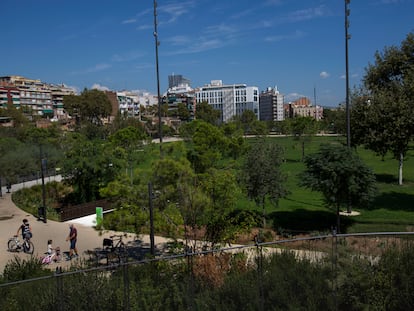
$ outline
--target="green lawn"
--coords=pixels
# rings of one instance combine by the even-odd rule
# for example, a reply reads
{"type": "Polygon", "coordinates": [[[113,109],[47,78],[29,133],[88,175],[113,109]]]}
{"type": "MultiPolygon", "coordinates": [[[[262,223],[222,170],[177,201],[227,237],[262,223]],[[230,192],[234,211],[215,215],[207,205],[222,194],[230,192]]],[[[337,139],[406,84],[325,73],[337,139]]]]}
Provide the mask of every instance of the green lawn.
{"type": "MultiPolygon", "coordinates": [[[[398,186],[398,161],[392,159],[391,155],[383,160],[372,152],[359,147],[356,152],[377,176],[379,194],[369,210],[358,210],[360,216],[342,217],[341,221],[343,225],[342,232],[408,231],[414,230],[414,182],[413,178],[414,170],[414,151],[410,150],[405,160],[403,173],[404,179],[404,185],[398,186]]],[[[281,200],[278,208],[273,208],[269,206],[267,212],[273,221],[275,229],[280,228],[295,231],[317,231],[324,232],[330,230],[331,225],[335,225],[335,212],[324,205],[322,196],[318,193],[299,187],[297,175],[305,168],[301,158],[301,143],[291,138],[271,138],[285,149],[285,156],[286,162],[283,169],[288,176],[288,184],[291,194],[285,199],[281,200]]],[[[311,141],[305,143],[305,155],[317,151],[320,144],[328,142],[335,143],[345,142],[343,138],[331,137],[314,137],[311,141]]]]}
{"type": "MultiPolygon", "coordinates": [[[[362,210],[358,209],[361,215],[341,218],[342,233],[389,231],[414,231],[414,150],[410,150],[404,162],[404,185],[398,186],[398,161],[394,160],[390,155],[382,159],[372,152],[359,147],[356,152],[377,176],[379,193],[375,201],[370,209],[362,210]]],[[[336,216],[335,211],[325,206],[321,194],[298,186],[298,175],[305,167],[302,161],[302,147],[301,142],[291,137],[273,137],[268,139],[273,140],[284,148],[285,163],[281,167],[288,177],[287,183],[290,193],[287,198],[280,200],[278,207],[273,207],[269,203],[266,207],[266,214],[269,220],[268,224],[276,230],[282,230],[293,233],[329,232],[336,223],[336,216]]],[[[305,155],[316,152],[322,143],[346,143],[345,137],[326,137],[314,137],[309,141],[305,141],[305,155]]],[[[140,167],[149,167],[152,157],[159,157],[159,145],[152,145],[140,167]]],[[[241,196],[237,205],[237,209],[254,209],[261,213],[254,203],[241,196]]],[[[163,150],[168,153],[170,143],[164,143],[163,150]]]]}

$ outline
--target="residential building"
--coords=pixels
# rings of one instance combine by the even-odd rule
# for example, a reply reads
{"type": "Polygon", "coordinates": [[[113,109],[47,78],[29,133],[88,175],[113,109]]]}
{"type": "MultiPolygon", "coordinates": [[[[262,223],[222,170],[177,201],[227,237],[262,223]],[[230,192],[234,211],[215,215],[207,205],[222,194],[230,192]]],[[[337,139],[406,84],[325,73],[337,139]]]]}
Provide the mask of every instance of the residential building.
{"type": "Polygon", "coordinates": [[[277,87],[274,88],[268,87],[266,91],[261,92],[259,97],[260,117],[260,121],[284,121],[284,107],[283,109],[284,101],[284,97],[277,89],[277,87]]]}
{"type": "Polygon", "coordinates": [[[7,103],[12,103],[14,107],[21,109],[24,113],[30,117],[37,116],[45,116],[50,118],[59,119],[66,117],[66,115],[63,109],[63,96],[71,94],[75,94],[75,90],[63,85],[58,85],[48,84],[36,79],[30,79],[19,76],[4,76],[0,78],[0,104],[5,108],[5,94],[7,91],[7,103]]]}
{"type": "Polygon", "coordinates": [[[206,102],[211,105],[215,109],[221,112],[221,122],[227,122],[231,120],[236,116],[240,116],[246,110],[252,110],[259,120],[259,91],[257,87],[253,86],[246,86],[246,84],[223,85],[222,80],[212,80],[211,83],[200,88],[196,92],[196,103],[206,102]]]}
{"type": "Polygon", "coordinates": [[[50,84],[52,85],[49,85],[51,92],[51,97],[52,105],[54,113],[54,118],[58,120],[67,119],[68,115],[65,111],[63,105],[63,100],[64,96],[70,95],[74,95],[76,94],[76,90],[74,88],[68,87],[63,84],[56,85],[50,84]]]}
{"type": "Polygon", "coordinates": [[[180,85],[186,85],[190,86],[191,85],[191,81],[181,75],[175,75],[173,72],[173,74],[168,76],[168,87],[170,88],[177,87],[180,85]]]}
{"type": "Polygon", "coordinates": [[[316,120],[318,121],[322,120],[323,116],[323,107],[316,105],[317,106],[312,106],[311,101],[307,98],[303,97],[289,104],[289,111],[290,117],[295,117],[299,116],[306,117],[312,117],[316,120]]]}
{"type": "Polygon", "coordinates": [[[175,116],[180,117],[178,114],[178,108],[180,104],[184,104],[187,109],[189,113],[189,117],[186,121],[192,120],[194,119],[196,103],[195,95],[195,91],[187,84],[180,84],[180,85],[169,88],[167,92],[164,96],[164,101],[168,106],[168,116],[175,116]]]}
{"type": "Polygon", "coordinates": [[[139,117],[140,113],[140,108],[138,96],[135,95],[130,92],[126,91],[121,91],[123,92],[117,92],[117,98],[119,105],[119,111],[121,115],[128,117],[139,117]]]}
{"type": "Polygon", "coordinates": [[[5,86],[0,86],[0,108],[7,108],[9,104],[14,106],[16,108],[20,108],[20,92],[18,88],[12,86],[8,86],[4,85],[5,86]]]}

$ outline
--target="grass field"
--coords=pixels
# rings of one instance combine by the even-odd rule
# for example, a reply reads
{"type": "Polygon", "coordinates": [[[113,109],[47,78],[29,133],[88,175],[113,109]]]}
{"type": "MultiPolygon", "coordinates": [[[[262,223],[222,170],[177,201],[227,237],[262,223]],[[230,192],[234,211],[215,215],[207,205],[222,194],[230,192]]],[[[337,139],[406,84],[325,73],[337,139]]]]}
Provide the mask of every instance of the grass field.
{"type": "MultiPolygon", "coordinates": [[[[359,147],[356,151],[361,158],[374,172],[377,178],[378,194],[371,208],[367,210],[358,210],[360,215],[351,217],[343,216],[341,222],[343,226],[342,231],[350,233],[359,232],[410,231],[414,230],[414,182],[413,178],[414,170],[414,151],[410,150],[405,160],[403,174],[405,182],[402,186],[398,185],[398,161],[394,160],[390,154],[383,160],[372,152],[359,147]]],[[[302,154],[301,143],[289,137],[272,138],[284,148],[286,161],[282,168],[288,176],[288,184],[291,194],[286,198],[281,200],[278,208],[272,208],[268,205],[267,212],[273,222],[274,229],[284,229],[292,232],[299,231],[310,232],[314,231],[323,232],[329,231],[331,226],[335,224],[336,218],[335,211],[326,207],[320,194],[298,186],[298,175],[305,167],[301,160],[302,154]]],[[[345,139],[336,137],[315,137],[310,141],[305,143],[305,154],[316,152],[322,143],[343,143],[345,139]]]]}
{"type": "MultiPolygon", "coordinates": [[[[370,209],[356,209],[361,214],[357,216],[341,216],[341,233],[403,231],[414,231],[414,147],[410,150],[405,158],[403,172],[404,182],[402,186],[398,185],[398,162],[389,155],[383,159],[370,151],[360,147],[356,151],[361,158],[376,174],[377,180],[378,194],[370,209]]],[[[298,175],[305,167],[302,161],[302,146],[301,142],[291,137],[268,137],[283,148],[285,161],[281,169],[288,175],[287,186],[290,191],[288,197],[280,200],[278,207],[274,207],[269,204],[266,205],[266,214],[269,220],[267,224],[277,231],[282,231],[292,233],[328,233],[336,223],[336,212],[325,205],[321,194],[298,186],[298,175]]],[[[332,143],[343,144],[347,142],[344,137],[318,136],[305,142],[305,155],[317,152],[321,143],[332,143]]],[[[159,157],[159,146],[153,144],[140,166],[149,168],[151,162],[148,158],[159,157]]],[[[261,211],[255,204],[242,196],[237,203],[237,209],[252,209],[261,211]]],[[[162,149],[168,149],[169,142],[162,149]]]]}

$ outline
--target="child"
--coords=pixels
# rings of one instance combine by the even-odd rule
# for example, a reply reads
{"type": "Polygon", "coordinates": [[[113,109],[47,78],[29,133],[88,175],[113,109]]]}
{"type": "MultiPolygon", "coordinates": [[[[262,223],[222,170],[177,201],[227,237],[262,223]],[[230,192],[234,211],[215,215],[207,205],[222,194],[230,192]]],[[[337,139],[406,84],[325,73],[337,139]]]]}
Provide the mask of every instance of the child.
{"type": "Polygon", "coordinates": [[[55,249],[52,245],[53,241],[52,240],[48,240],[48,249],[47,251],[50,256],[51,256],[51,260],[55,262],[59,262],[61,259],[60,247],[58,245],[55,249]]]}
{"type": "Polygon", "coordinates": [[[55,252],[53,247],[52,244],[53,241],[52,240],[48,240],[47,245],[47,250],[46,255],[42,260],[42,264],[49,264],[53,262],[51,261],[55,261],[55,252]]]}
{"type": "Polygon", "coordinates": [[[60,247],[59,246],[55,248],[55,254],[53,260],[56,262],[60,262],[62,258],[61,255],[60,251],[60,247]]]}
{"type": "Polygon", "coordinates": [[[54,251],[54,249],[52,245],[53,240],[52,242],[52,240],[48,240],[47,245],[47,253],[48,255],[52,255],[54,251]]]}

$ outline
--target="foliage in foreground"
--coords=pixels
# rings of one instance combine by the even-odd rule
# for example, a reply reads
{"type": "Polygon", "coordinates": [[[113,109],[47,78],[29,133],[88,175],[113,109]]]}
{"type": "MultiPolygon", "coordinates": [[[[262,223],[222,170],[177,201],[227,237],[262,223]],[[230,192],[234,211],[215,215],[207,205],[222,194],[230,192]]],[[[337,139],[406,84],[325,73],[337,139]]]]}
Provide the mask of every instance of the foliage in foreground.
{"type": "MultiPolygon", "coordinates": [[[[33,310],[33,306],[40,310],[55,310],[58,304],[62,310],[125,310],[129,304],[129,310],[314,310],[354,310],[412,310],[414,305],[414,271],[412,267],[414,263],[414,245],[407,240],[392,246],[376,259],[353,255],[343,249],[344,245],[338,245],[340,257],[335,266],[331,257],[314,262],[298,258],[292,253],[284,253],[260,257],[258,252],[255,260],[249,264],[243,254],[231,255],[226,254],[206,255],[173,262],[155,262],[151,264],[124,267],[117,270],[94,271],[56,276],[52,278],[0,288],[0,294],[3,298],[0,302],[0,310],[33,310]],[[30,296],[30,304],[26,303],[30,296]]],[[[0,279],[0,284],[5,282],[22,278],[36,277],[47,274],[38,262],[32,261],[26,264],[17,260],[10,263],[0,279]],[[22,269],[25,275],[15,273],[22,269]]]]}

